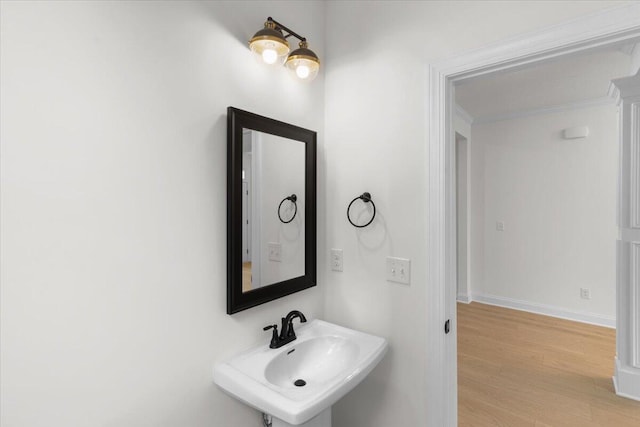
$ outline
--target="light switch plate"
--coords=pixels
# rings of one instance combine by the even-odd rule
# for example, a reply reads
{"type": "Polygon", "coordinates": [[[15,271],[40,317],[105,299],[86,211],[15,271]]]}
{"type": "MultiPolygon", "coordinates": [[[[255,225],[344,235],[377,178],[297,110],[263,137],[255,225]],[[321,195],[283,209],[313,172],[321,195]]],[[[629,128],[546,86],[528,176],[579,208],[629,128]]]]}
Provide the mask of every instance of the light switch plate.
{"type": "Polygon", "coordinates": [[[331,249],[330,259],[331,265],[331,269],[334,271],[343,271],[343,250],[341,249],[331,249]]]}
{"type": "Polygon", "coordinates": [[[271,242],[268,245],[269,259],[270,261],[281,262],[281,243],[271,242]]]}
{"type": "Polygon", "coordinates": [[[387,257],[386,262],[386,271],[387,281],[389,281],[406,284],[410,284],[410,279],[411,263],[409,259],[400,258],[392,257],[387,257]]]}
{"type": "Polygon", "coordinates": [[[500,221],[498,222],[496,222],[496,230],[499,231],[503,231],[505,230],[505,226],[504,222],[500,221]]]}

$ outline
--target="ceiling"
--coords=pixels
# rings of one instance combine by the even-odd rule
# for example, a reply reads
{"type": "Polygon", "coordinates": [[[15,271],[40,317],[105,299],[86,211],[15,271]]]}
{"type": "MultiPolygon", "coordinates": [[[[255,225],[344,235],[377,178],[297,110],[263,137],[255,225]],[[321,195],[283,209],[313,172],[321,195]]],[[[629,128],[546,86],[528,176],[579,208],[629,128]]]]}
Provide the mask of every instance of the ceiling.
{"type": "Polygon", "coordinates": [[[631,67],[631,54],[635,44],[630,44],[613,48],[575,55],[512,71],[491,74],[470,79],[455,85],[456,103],[476,121],[491,121],[536,110],[571,104],[577,104],[595,102],[606,99],[611,79],[629,75],[631,67]]]}

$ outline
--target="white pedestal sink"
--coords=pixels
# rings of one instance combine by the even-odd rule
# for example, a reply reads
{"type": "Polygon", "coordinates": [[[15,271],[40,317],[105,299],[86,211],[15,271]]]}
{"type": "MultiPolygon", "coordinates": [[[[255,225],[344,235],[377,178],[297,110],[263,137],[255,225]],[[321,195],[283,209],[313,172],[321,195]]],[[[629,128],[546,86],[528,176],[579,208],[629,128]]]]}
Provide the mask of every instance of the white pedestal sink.
{"type": "Polygon", "coordinates": [[[266,339],[265,344],[245,351],[224,362],[216,364],[214,368],[214,382],[226,392],[247,404],[273,417],[273,427],[287,427],[293,425],[302,425],[306,427],[329,427],[331,423],[331,406],[363,380],[385,355],[388,342],[383,338],[356,331],[316,319],[296,328],[296,340],[278,349],[270,349],[266,339]]]}

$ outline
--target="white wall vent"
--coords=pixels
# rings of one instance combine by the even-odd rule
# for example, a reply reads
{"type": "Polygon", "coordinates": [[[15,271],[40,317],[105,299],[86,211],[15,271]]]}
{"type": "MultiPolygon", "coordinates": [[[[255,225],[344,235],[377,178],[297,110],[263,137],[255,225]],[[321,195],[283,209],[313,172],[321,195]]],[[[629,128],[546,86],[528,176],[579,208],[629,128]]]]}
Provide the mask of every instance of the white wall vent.
{"type": "Polygon", "coordinates": [[[586,126],[578,126],[580,127],[575,127],[564,129],[563,134],[564,139],[571,139],[586,138],[589,134],[589,128],[586,126]]]}

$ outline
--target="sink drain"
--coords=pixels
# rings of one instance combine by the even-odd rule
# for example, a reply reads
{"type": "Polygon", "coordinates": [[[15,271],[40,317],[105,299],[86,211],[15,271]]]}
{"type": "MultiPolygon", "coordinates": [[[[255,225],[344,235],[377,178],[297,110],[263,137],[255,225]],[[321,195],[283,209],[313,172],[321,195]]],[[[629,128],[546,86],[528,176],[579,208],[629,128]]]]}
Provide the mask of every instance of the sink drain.
{"type": "Polygon", "coordinates": [[[301,379],[297,379],[299,380],[294,381],[294,385],[298,387],[302,387],[306,385],[306,381],[301,379]]]}

